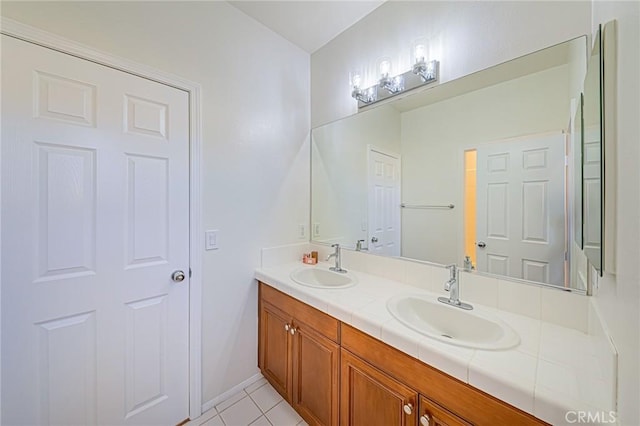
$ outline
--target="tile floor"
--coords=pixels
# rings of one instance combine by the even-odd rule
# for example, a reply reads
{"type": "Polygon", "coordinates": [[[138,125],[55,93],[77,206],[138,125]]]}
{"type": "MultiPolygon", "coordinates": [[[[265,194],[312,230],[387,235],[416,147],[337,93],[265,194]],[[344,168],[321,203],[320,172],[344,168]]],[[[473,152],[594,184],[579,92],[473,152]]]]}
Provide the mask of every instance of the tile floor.
{"type": "Polygon", "coordinates": [[[265,379],[261,378],[238,393],[225,400],[206,412],[199,418],[186,424],[189,426],[307,426],[307,424],[275,390],[265,379]]]}

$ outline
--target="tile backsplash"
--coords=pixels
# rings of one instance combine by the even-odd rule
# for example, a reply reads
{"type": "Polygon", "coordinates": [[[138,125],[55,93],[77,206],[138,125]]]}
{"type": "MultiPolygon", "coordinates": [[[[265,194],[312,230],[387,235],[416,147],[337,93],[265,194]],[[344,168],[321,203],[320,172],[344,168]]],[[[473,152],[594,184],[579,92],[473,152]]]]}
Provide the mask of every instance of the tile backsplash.
{"type": "Polygon", "coordinates": [[[302,259],[303,254],[312,251],[311,246],[308,242],[304,242],[267,248],[263,248],[261,252],[261,266],[265,268],[287,263],[294,262],[302,259]]]}

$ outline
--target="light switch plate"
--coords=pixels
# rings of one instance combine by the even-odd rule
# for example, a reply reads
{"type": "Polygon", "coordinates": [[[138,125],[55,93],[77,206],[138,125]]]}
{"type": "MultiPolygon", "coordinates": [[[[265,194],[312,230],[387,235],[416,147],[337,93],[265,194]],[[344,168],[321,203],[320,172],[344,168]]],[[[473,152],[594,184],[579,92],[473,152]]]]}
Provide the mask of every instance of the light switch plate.
{"type": "Polygon", "coordinates": [[[305,224],[299,224],[298,227],[298,238],[303,239],[306,237],[306,228],[305,224]]]}
{"type": "Polygon", "coordinates": [[[314,237],[318,237],[320,234],[320,223],[314,223],[313,226],[313,235],[314,237]]]}
{"type": "Polygon", "coordinates": [[[205,232],[205,249],[208,250],[216,250],[219,248],[218,245],[218,230],[210,230],[205,232]]]}

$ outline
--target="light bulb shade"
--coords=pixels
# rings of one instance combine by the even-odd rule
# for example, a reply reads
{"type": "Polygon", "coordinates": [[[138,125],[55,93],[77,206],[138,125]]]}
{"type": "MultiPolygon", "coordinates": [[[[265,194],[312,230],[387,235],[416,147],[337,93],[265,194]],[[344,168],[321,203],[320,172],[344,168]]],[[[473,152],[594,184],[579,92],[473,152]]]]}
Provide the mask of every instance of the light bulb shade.
{"type": "Polygon", "coordinates": [[[391,63],[390,61],[385,59],[380,62],[379,67],[380,77],[385,78],[389,76],[391,69],[391,63]]]}
{"type": "Polygon", "coordinates": [[[351,89],[357,89],[361,88],[362,82],[362,77],[360,72],[355,71],[350,73],[349,81],[351,89]]]}
{"type": "Polygon", "coordinates": [[[415,63],[418,63],[425,62],[426,58],[426,48],[424,44],[417,44],[414,51],[415,57],[415,63]]]}

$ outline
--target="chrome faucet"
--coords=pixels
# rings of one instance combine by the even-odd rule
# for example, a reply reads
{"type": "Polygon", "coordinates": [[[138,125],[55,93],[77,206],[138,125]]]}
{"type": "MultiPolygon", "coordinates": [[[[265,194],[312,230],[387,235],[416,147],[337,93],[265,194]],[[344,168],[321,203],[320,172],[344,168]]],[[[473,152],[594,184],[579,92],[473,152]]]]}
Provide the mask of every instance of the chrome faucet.
{"type": "Polygon", "coordinates": [[[456,265],[452,264],[445,267],[450,270],[450,276],[449,280],[445,282],[444,289],[450,293],[450,298],[443,297],[439,297],[438,301],[457,307],[467,310],[473,309],[472,305],[459,301],[459,283],[458,270],[456,265]]]}
{"type": "Polygon", "coordinates": [[[363,243],[366,241],[362,239],[359,240],[357,240],[355,251],[367,251],[368,249],[364,247],[363,248],[363,243]]]}
{"type": "Polygon", "coordinates": [[[331,247],[335,248],[335,252],[329,255],[326,259],[327,261],[331,259],[332,257],[335,258],[335,265],[336,266],[328,268],[332,271],[338,272],[341,273],[345,273],[348,271],[341,267],[341,248],[339,244],[333,244],[331,247]]]}
{"type": "Polygon", "coordinates": [[[474,269],[476,269],[475,268],[470,257],[471,256],[465,256],[464,262],[463,265],[463,269],[466,271],[470,271],[474,269]]]}

